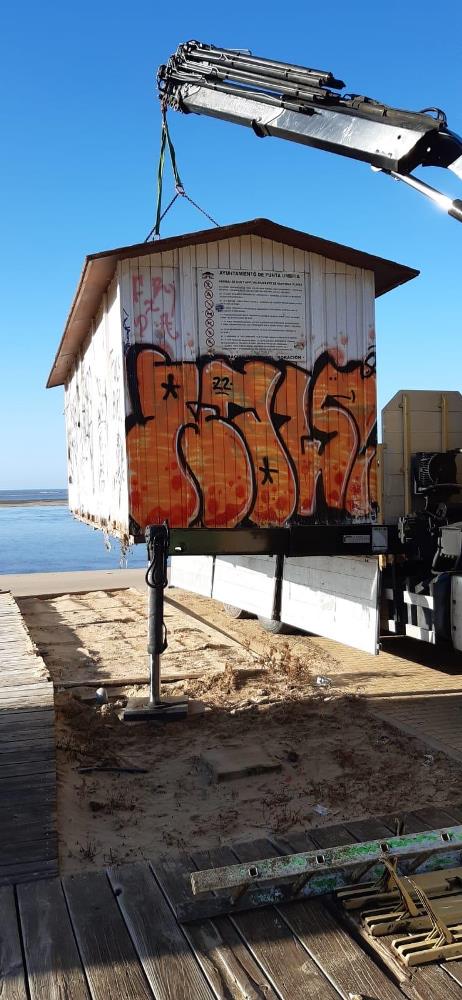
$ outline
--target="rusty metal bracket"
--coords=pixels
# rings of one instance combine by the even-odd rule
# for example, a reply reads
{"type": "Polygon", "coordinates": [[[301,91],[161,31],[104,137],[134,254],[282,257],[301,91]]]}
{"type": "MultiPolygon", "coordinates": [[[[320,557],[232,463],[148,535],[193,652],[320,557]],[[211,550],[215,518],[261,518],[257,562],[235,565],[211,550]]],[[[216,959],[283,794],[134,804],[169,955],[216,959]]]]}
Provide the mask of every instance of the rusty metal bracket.
{"type": "Polygon", "coordinates": [[[422,920],[427,926],[423,931],[395,939],[392,943],[392,948],[405,965],[413,967],[436,961],[444,961],[462,957],[462,895],[454,896],[447,899],[430,899],[420,886],[409,878],[413,893],[417,898],[422,916],[417,918],[417,926],[422,926],[422,920]]]}

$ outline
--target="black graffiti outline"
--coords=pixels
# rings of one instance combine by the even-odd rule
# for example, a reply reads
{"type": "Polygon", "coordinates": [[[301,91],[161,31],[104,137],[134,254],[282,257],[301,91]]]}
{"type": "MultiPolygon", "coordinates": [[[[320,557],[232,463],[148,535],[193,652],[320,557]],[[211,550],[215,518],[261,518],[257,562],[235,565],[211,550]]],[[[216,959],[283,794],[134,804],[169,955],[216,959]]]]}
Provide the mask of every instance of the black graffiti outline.
{"type": "Polygon", "coordinates": [[[262,466],[259,466],[259,471],[263,473],[263,478],[261,481],[261,485],[265,485],[268,481],[271,484],[275,483],[272,477],[272,474],[279,475],[279,469],[275,468],[271,468],[269,464],[269,456],[265,455],[262,460],[262,466]]]}
{"type": "MultiPolygon", "coordinates": [[[[329,363],[340,375],[358,371],[362,381],[375,375],[375,348],[371,348],[363,360],[352,360],[340,366],[333,353],[327,349],[318,357],[311,371],[293,362],[259,355],[243,356],[231,359],[228,355],[201,355],[194,361],[176,361],[162,348],[156,345],[136,343],[130,347],[126,355],[127,383],[132,412],[126,419],[126,433],[137,424],[143,426],[154,417],[145,417],[142,411],[137,375],[138,357],[142,352],[151,351],[163,359],[152,363],[154,367],[176,366],[195,364],[198,378],[197,400],[185,400],[185,406],[195,421],[203,406],[212,411],[207,420],[216,420],[231,427],[243,441],[248,455],[252,478],[252,497],[248,512],[239,526],[259,527],[250,517],[258,496],[255,471],[245,436],[234,422],[235,412],[225,417],[221,414],[219,405],[203,401],[203,369],[212,363],[221,362],[237,373],[246,375],[249,364],[258,363],[269,366],[280,377],[273,388],[268,411],[270,425],[289,468],[294,486],[294,502],[285,524],[307,524],[322,520],[337,521],[353,520],[352,516],[345,508],[329,505],[325,495],[322,469],[316,474],[314,510],[310,515],[297,514],[300,492],[298,471],[294,459],[280,434],[280,428],[293,418],[289,415],[276,412],[277,399],[286,380],[286,372],[291,368],[303,373],[308,380],[305,414],[308,433],[300,436],[301,450],[303,455],[309,443],[317,443],[319,454],[323,453],[327,444],[338,435],[339,431],[326,432],[316,426],[313,419],[313,395],[321,372],[329,363]]],[[[327,395],[321,408],[330,406],[345,414],[357,430],[357,448],[352,452],[348,476],[342,494],[346,497],[351,476],[357,458],[376,446],[376,421],[369,434],[367,441],[360,447],[361,435],[356,419],[339,400],[343,398],[355,403],[356,397],[353,389],[351,395],[327,395]]],[[[179,463],[188,479],[194,483],[200,509],[190,526],[202,523],[204,508],[202,490],[196,477],[186,461],[181,442],[187,428],[199,433],[198,424],[186,423],[179,428],[177,440],[179,447],[179,463]]],[[[375,453],[374,449],[367,462],[367,478],[370,483],[370,472],[375,453]]],[[[255,407],[244,408],[239,412],[250,412],[259,420],[255,407]]],[[[239,405],[227,400],[228,408],[239,405]]]]}
{"type": "MultiPolygon", "coordinates": [[[[308,407],[308,421],[312,439],[320,441],[319,453],[322,454],[327,444],[339,435],[340,431],[325,432],[315,426],[313,418],[313,398],[321,372],[330,364],[340,375],[358,372],[363,381],[375,375],[375,363],[376,359],[375,348],[371,348],[364,360],[352,360],[343,365],[339,365],[331,351],[326,351],[317,358],[313,367],[308,393],[309,400],[308,407]]],[[[344,502],[347,495],[352,473],[357,460],[366,444],[361,449],[361,432],[355,416],[338,400],[346,398],[345,395],[326,394],[320,409],[335,409],[345,415],[353,427],[356,441],[355,448],[351,450],[347,472],[344,477],[341,498],[344,502]]],[[[319,503],[321,511],[331,518],[333,510],[338,515],[339,509],[344,517],[349,517],[348,513],[344,507],[334,507],[328,504],[325,493],[323,472],[321,469],[318,476],[320,490],[319,503]]],[[[370,489],[370,466],[376,452],[370,458],[367,470],[368,492],[370,489]]],[[[351,402],[355,402],[356,396],[353,389],[351,402]]],[[[316,511],[318,511],[318,494],[316,500],[316,511]]],[[[377,425],[375,421],[375,430],[377,425]]]]}
{"type": "Polygon", "coordinates": [[[167,381],[161,383],[161,388],[165,389],[165,392],[162,398],[164,401],[171,396],[177,400],[178,398],[178,392],[181,387],[175,383],[173,374],[169,373],[167,376],[167,381]]]}

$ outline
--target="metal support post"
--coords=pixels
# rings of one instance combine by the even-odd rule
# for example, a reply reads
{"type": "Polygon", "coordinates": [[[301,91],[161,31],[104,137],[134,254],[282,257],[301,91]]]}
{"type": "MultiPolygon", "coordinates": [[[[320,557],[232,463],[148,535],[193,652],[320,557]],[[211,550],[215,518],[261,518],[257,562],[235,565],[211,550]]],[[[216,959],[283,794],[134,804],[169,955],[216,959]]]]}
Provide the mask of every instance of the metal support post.
{"type": "Polygon", "coordinates": [[[148,589],[148,632],[149,702],[143,702],[139,699],[134,699],[129,702],[124,712],[124,720],[129,721],[151,720],[160,721],[169,721],[173,719],[184,718],[188,710],[187,700],[183,698],[162,699],[160,691],[161,677],[161,655],[167,647],[167,635],[164,620],[164,591],[167,584],[167,561],[169,549],[169,533],[167,524],[157,526],[148,526],[145,534],[148,552],[149,565],[146,575],[146,581],[148,589]]]}

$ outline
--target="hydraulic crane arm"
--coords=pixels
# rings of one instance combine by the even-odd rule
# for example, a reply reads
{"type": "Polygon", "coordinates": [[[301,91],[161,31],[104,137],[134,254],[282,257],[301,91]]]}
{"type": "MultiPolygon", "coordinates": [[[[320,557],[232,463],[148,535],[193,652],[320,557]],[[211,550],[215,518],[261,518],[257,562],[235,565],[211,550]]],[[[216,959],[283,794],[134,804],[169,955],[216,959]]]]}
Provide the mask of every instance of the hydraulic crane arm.
{"type": "Polygon", "coordinates": [[[191,41],[180,45],[167,64],[159,67],[158,78],[160,97],[164,105],[186,113],[204,114],[251,127],[259,137],[272,135],[364,161],[415,188],[435,201],[452,216],[462,222],[462,199],[453,200],[409,174],[416,166],[437,166],[450,169],[462,180],[462,139],[448,129],[445,113],[436,108],[416,113],[393,108],[366,97],[339,93],[346,85],[328,72],[256,57],[245,51],[223,49],[191,41]]]}

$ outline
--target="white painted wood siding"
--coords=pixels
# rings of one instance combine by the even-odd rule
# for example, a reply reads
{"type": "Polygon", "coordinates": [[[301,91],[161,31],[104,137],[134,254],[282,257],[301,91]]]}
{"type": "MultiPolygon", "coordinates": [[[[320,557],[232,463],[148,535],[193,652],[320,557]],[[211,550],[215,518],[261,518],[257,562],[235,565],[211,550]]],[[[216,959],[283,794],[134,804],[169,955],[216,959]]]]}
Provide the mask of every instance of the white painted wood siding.
{"type": "Polygon", "coordinates": [[[120,537],[128,536],[128,498],[125,435],[125,403],[120,308],[119,282],[116,276],[104,297],[90,333],[83,346],[65,389],[65,411],[68,452],[69,507],[75,515],[120,537]]]}
{"type": "MultiPolygon", "coordinates": [[[[306,277],[305,287],[307,330],[305,366],[311,370],[317,357],[326,349],[338,352],[338,363],[365,357],[375,346],[375,294],[374,273],[256,236],[244,236],[129,259],[121,263],[121,307],[128,320],[124,339],[125,345],[139,343],[162,346],[173,360],[193,360],[199,355],[197,301],[197,270],[207,268],[255,269],[265,271],[303,272],[306,277]],[[171,283],[175,286],[175,337],[166,333],[165,343],[160,343],[156,315],[150,305],[152,288],[161,275],[163,285],[171,283]]],[[[158,295],[162,313],[168,312],[171,305],[170,297],[162,289],[158,295]]],[[[127,399],[127,416],[131,409],[127,399]]]]}

